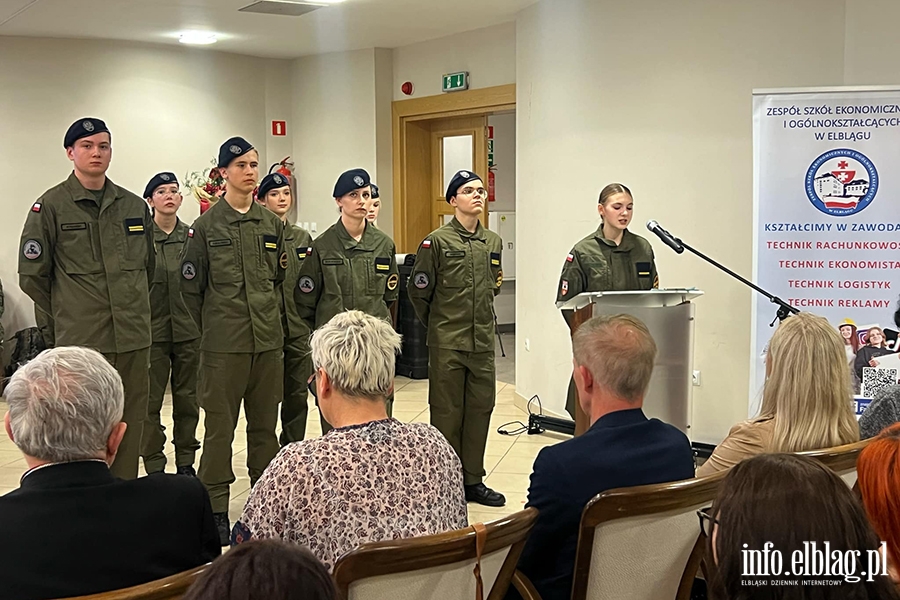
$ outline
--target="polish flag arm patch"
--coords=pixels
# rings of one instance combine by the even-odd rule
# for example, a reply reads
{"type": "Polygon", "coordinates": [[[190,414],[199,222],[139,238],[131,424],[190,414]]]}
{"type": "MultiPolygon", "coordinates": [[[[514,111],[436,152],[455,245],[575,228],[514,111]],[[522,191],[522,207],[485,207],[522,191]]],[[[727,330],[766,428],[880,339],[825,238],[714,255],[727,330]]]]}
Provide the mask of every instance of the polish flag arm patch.
{"type": "Polygon", "coordinates": [[[31,211],[37,213],[41,212],[42,204],[39,202],[35,202],[32,207],[31,211]]]}
{"type": "Polygon", "coordinates": [[[568,254],[566,258],[566,262],[570,263],[573,262],[574,258],[574,256],[571,252],[570,254],[568,254]]]}
{"type": "Polygon", "coordinates": [[[421,243],[422,248],[429,249],[431,246],[431,241],[430,239],[426,239],[421,243]]]}
{"type": "Polygon", "coordinates": [[[194,234],[194,230],[193,228],[189,228],[188,232],[188,236],[189,238],[193,238],[194,234]]]}

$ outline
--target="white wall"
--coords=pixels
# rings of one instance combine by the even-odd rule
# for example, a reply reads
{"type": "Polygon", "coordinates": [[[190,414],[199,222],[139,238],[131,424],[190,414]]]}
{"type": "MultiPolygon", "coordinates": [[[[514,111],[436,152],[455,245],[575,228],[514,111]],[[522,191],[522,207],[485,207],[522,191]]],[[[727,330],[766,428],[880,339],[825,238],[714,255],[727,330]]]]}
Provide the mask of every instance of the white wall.
{"type": "Polygon", "coordinates": [[[442,75],[450,72],[469,71],[470,89],[482,88],[514,83],[516,74],[516,27],[514,22],[480,29],[394,49],[393,80],[394,100],[408,99],[401,91],[402,84],[408,80],[414,83],[413,98],[441,94],[442,75]]]}
{"type": "MultiPolygon", "coordinates": [[[[385,104],[385,80],[391,76],[382,50],[370,49],[305,57],[293,62],[293,119],[296,129],[293,144],[300,202],[299,221],[316,222],[319,234],[336,221],[339,215],[332,193],[335,182],[341,173],[352,168],[365,168],[382,190],[383,206],[391,203],[390,162],[385,160],[384,146],[382,141],[380,164],[376,132],[385,130],[385,112],[390,110],[389,103],[385,104]]],[[[392,217],[391,206],[386,206],[378,223],[387,225],[392,217]]],[[[390,142],[389,119],[386,139],[390,142]]]]}
{"type": "MultiPolygon", "coordinates": [[[[7,191],[0,200],[3,218],[0,222],[0,273],[6,294],[6,313],[2,321],[9,335],[33,322],[32,303],[17,287],[18,240],[29,207],[42,192],[66,178],[72,169],[61,144],[66,128],[79,117],[92,116],[105,120],[112,131],[113,156],[109,177],[139,195],[152,175],[163,170],[173,170],[181,179],[187,171],[205,168],[222,142],[234,135],[241,135],[260,148],[262,163],[267,164],[268,111],[281,114],[276,105],[290,90],[289,83],[270,80],[274,72],[286,72],[288,62],[191,49],[97,41],[0,37],[0,138],[7,150],[7,160],[0,161],[0,180],[7,182],[7,191]],[[266,101],[267,90],[280,98],[270,107],[266,101]]],[[[199,213],[199,206],[187,196],[180,217],[190,223],[199,213]]]]}
{"type": "MultiPolygon", "coordinates": [[[[637,214],[631,230],[644,236],[646,219],[656,218],[674,233],[743,274],[750,275],[752,196],[751,89],[761,87],[832,85],[843,82],[844,0],[761,0],[755,3],[723,3],[710,0],[655,0],[649,3],[623,3],[610,0],[545,0],[521,12],[517,21],[518,204],[517,208],[518,262],[518,286],[531,292],[517,295],[517,392],[525,397],[539,394],[545,408],[562,413],[571,355],[567,329],[554,306],[557,279],[568,248],[597,226],[596,196],[604,184],[618,180],[632,187],[637,214]],[[523,347],[530,338],[530,353],[523,347]]],[[[703,441],[718,441],[733,423],[746,417],[750,359],[749,324],[751,291],[688,253],[678,256],[652,238],[663,287],[696,286],[707,292],[697,303],[695,368],[702,370],[703,385],[694,393],[693,438],[703,441]]]]}

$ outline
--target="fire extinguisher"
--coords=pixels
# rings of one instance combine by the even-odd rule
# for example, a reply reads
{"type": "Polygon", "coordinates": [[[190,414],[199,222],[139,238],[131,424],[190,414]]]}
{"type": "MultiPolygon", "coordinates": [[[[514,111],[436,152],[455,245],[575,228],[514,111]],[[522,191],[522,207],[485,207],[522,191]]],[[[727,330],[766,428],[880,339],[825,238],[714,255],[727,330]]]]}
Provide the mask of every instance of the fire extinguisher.
{"type": "Polygon", "coordinates": [[[495,174],[493,168],[490,168],[488,174],[488,201],[493,203],[496,199],[495,194],[495,174]]]}

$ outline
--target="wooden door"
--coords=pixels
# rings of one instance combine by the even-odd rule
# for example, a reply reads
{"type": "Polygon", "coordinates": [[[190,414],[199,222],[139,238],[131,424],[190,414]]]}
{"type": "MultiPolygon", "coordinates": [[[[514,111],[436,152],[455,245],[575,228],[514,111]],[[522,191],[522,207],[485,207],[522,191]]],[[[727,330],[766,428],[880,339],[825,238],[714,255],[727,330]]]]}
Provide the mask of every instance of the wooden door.
{"type": "MultiPolygon", "coordinates": [[[[431,220],[432,230],[437,228],[448,222],[454,214],[454,208],[446,201],[445,194],[450,180],[457,171],[462,170],[472,171],[484,178],[484,184],[487,189],[487,117],[483,115],[430,120],[431,142],[431,220]]],[[[485,208],[481,220],[484,227],[488,225],[488,204],[485,200],[485,208]]]]}

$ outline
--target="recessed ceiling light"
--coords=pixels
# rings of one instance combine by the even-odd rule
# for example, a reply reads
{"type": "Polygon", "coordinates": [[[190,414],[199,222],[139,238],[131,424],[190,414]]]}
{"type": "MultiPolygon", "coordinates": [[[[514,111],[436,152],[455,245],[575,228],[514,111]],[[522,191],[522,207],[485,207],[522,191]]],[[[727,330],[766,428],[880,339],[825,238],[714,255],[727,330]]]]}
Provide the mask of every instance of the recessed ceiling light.
{"type": "Polygon", "coordinates": [[[211,32],[201,31],[186,31],[179,34],[179,40],[181,43],[195,45],[207,45],[215,43],[218,41],[216,34],[211,32]]]}

